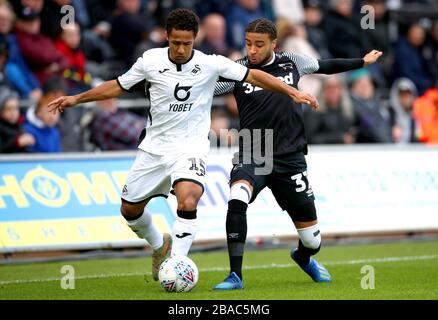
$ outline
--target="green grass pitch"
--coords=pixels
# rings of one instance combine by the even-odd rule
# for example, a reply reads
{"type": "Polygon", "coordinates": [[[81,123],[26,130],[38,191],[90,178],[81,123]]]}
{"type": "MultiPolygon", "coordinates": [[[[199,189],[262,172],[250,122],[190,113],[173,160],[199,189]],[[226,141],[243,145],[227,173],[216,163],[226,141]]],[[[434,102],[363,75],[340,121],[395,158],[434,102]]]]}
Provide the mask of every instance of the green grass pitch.
{"type": "Polygon", "coordinates": [[[189,256],[197,263],[200,273],[200,277],[197,287],[190,293],[166,293],[150,276],[151,258],[100,259],[94,260],[0,266],[0,299],[101,299],[192,300],[250,300],[341,299],[438,299],[438,241],[405,242],[365,245],[341,245],[325,246],[315,258],[325,265],[332,275],[333,282],[329,284],[316,284],[289,259],[289,249],[255,250],[246,252],[244,260],[244,273],[245,289],[231,292],[219,292],[211,290],[212,286],[219,282],[228,274],[228,258],[225,251],[193,254],[189,256]],[[75,271],[75,288],[68,290],[61,289],[62,265],[72,265],[75,271]],[[364,266],[371,266],[374,270],[374,289],[363,289],[361,283],[372,283],[363,277],[371,277],[370,273],[362,273],[364,266]]]}

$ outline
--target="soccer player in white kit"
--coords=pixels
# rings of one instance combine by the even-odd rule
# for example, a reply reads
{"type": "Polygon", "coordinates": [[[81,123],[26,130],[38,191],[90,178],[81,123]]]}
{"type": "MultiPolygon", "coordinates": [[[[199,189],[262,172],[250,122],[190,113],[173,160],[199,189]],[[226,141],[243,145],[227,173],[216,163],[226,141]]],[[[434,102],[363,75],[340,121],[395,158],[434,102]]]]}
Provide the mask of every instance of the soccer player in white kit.
{"type": "Polygon", "coordinates": [[[306,103],[315,108],[319,105],[314,97],[290,87],[274,77],[260,70],[250,69],[221,56],[204,54],[192,48],[198,31],[199,19],[195,13],[187,9],[176,9],[168,15],[166,25],[169,47],[147,50],[128,71],[117,79],[105,82],[99,86],[76,96],[65,96],[52,101],[48,106],[49,110],[56,113],[80,103],[118,97],[142,81],[146,81],[146,88],[151,104],[148,125],[122,193],[121,213],[137,236],[146,240],[153,249],[152,275],[157,281],[160,263],[169,255],[187,255],[196,233],[196,210],[198,202],[204,191],[206,160],[209,149],[210,114],[215,85],[219,78],[238,82],[244,81],[263,88],[288,95],[298,103],[306,103]],[[152,222],[152,216],[146,207],[150,199],[159,196],[167,197],[172,187],[177,200],[177,217],[173,226],[172,235],[161,233],[152,222]]]}

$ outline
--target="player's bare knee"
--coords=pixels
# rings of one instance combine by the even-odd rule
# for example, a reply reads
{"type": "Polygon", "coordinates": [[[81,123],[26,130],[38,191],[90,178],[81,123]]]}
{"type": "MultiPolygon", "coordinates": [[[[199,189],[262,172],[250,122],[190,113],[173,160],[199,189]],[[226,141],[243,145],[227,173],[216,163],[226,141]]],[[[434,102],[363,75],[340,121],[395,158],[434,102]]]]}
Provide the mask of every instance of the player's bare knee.
{"type": "Polygon", "coordinates": [[[128,218],[130,218],[138,216],[142,214],[146,204],[146,202],[141,203],[137,204],[132,204],[125,201],[122,201],[121,208],[120,206],[120,211],[123,217],[128,218]]]}
{"type": "Polygon", "coordinates": [[[126,203],[122,202],[120,209],[120,213],[125,217],[129,215],[130,211],[128,206],[124,204],[126,203]]]}
{"type": "Polygon", "coordinates": [[[181,181],[174,185],[174,191],[177,198],[178,210],[189,211],[196,210],[197,205],[203,193],[203,187],[197,184],[190,182],[185,181],[181,181]]]}
{"type": "Polygon", "coordinates": [[[178,210],[185,211],[191,211],[196,210],[199,199],[199,197],[193,196],[188,196],[183,199],[179,199],[178,202],[178,210]]]}

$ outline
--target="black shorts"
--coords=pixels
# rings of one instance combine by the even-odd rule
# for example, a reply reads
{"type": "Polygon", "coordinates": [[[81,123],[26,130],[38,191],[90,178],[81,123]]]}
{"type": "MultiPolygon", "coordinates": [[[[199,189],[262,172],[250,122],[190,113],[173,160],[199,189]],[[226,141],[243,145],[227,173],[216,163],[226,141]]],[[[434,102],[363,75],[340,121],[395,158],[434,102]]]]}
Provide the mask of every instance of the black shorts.
{"type": "Polygon", "coordinates": [[[274,160],[274,167],[273,172],[267,175],[259,175],[255,174],[255,170],[258,166],[254,164],[245,164],[241,163],[234,165],[230,173],[230,185],[239,180],[246,180],[250,182],[254,188],[250,204],[254,201],[259,193],[266,187],[270,188],[277,202],[282,209],[292,213],[296,208],[307,204],[314,205],[315,198],[307,176],[307,165],[303,155],[296,162],[296,155],[292,158],[293,162],[288,168],[282,163],[279,169],[274,160]]]}

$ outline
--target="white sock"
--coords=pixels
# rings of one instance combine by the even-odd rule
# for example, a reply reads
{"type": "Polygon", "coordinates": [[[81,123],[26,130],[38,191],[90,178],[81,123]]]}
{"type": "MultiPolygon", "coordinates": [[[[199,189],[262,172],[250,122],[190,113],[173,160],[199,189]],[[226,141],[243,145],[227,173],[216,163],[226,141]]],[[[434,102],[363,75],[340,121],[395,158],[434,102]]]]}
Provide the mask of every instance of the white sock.
{"type": "Polygon", "coordinates": [[[190,249],[196,233],[197,227],[197,219],[185,219],[177,217],[175,221],[173,226],[172,239],[172,247],[171,256],[180,255],[187,256],[190,249]]]}
{"type": "Polygon", "coordinates": [[[163,244],[163,236],[161,232],[157,229],[152,220],[152,216],[150,212],[145,208],[144,212],[139,218],[135,220],[127,221],[128,226],[136,233],[138,237],[146,240],[154,250],[159,249],[163,244]]]}
{"type": "Polygon", "coordinates": [[[300,229],[296,229],[302,242],[303,243],[304,247],[311,249],[316,249],[320,247],[321,243],[321,235],[318,223],[312,226],[300,229]]]}

